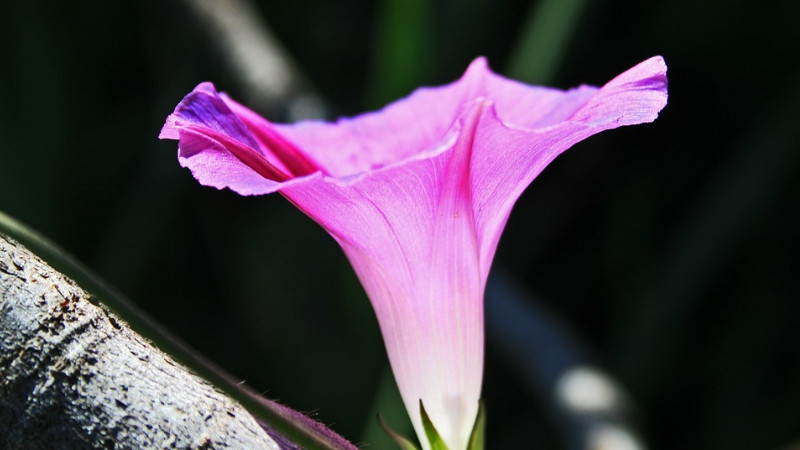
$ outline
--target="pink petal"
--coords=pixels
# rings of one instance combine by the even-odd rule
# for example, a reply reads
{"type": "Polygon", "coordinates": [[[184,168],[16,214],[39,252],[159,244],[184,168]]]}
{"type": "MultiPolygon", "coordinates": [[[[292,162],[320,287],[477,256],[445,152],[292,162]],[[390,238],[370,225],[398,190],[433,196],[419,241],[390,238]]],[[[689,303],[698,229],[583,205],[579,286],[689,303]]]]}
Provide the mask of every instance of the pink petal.
{"type": "Polygon", "coordinates": [[[275,125],[216,91],[210,84],[201,84],[179,104],[162,131],[161,138],[179,139],[179,159],[201,183],[219,188],[228,187],[244,195],[278,191],[326,229],[342,246],[372,302],[403,399],[419,435],[424,436],[418,409],[420,398],[439,433],[453,449],[464,448],[477,411],[483,365],[483,290],[503,227],[518,196],[555,157],[574,144],[603,130],[654,120],[666,103],[666,67],[661,57],[654,57],[620,75],[601,88],[585,86],[567,91],[529,86],[493,74],[482,57],[474,61],[460,80],[442,87],[423,88],[381,110],[334,123],[304,122],[293,125],[275,125]]]}
{"type": "MultiPolygon", "coordinates": [[[[495,105],[495,111],[483,120],[476,136],[472,165],[473,209],[475,213],[476,234],[479,238],[483,276],[485,280],[502,231],[514,204],[524,190],[547,165],[566,149],[594,134],[621,126],[653,121],[666,103],[666,67],[661,57],[655,57],[640,64],[620,75],[600,89],[586,88],[582,92],[593,92],[564,121],[542,128],[526,129],[513,127],[501,118],[500,105],[495,105]]],[[[567,103],[574,107],[573,98],[568,98],[567,103]]]]}
{"type": "Polygon", "coordinates": [[[320,170],[319,166],[291,142],[279,134],[274,128],[273,124],[249,109],[231,99],[226,95],[220,95],[222,99],[231,110],[248,128],[264,153],[274,155],[275,164],[285,168],[286,172],[296,177],[310,174],[320,170]]]}
{"type": "Polygon", "coordinates": [[[280,188],[280,180],[285,180],[287,175],[280,173],[274,179],[263,176],[268,173],[266,167],[259,171],[237,157],[234,148],[239,150],[242,155],[252,155],[252,160],[256,160],[251,149],[230,138],[222,139],[207,130],[186,128],[179,131],[180,138],[179,159],[181,166],[189,168],[194,176],[201,184],[221,189],[227,187],[243,195],[258,195],[274,192],[280,188]]]}
{"type": "Polygon", "coordinates": [[[329,231],[341,244],[372,301],[387,347],[387,352],[404,400],[418,433],[424,433],[418,409],[419,400],[423,399],[427,412],[452,448],[462,448],[466,445],[477,410],[480,393],[483,356],[483,291],[471,203],[469,172],[474,135],[488,105],[478,101],[457,124],[458,139],[436,156],[375,172],[351,184],[343,184],[321,177],[310,178],[302,184],[287,185],[281,192],[329,231]]]}
{"type": "Polygon", "coordinates": [[[219,188],[228,187],[243,195],[253,195],[274,192],[279,187],[279,183],[298,176],[307,175],[318,170],[313,162],[291,143],[272,130],[269,123],[245,108],[221,96],[211,83],[201,83],[176,108],[174,113],[168,117],[159,137],[163,139],[179,139],[179,160],[182,166],[188,167],[202,184],[219,188]],[[231,106],[237,110],[232,112],[231,106]]]}

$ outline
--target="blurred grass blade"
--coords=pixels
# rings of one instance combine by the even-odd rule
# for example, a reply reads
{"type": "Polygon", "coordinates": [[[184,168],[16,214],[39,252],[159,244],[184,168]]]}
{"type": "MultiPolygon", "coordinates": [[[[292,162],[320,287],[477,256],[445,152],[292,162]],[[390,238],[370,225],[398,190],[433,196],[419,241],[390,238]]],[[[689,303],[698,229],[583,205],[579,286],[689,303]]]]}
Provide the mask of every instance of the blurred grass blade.
{"type": "Polygon", "coordinates": [[[433,41],[432,24],[432,0],[383,0],[380,5],[375,30],[370,83],[367,98],[367,109],[373,109],[405,95],[423,83],[431,61],[431,45],[433,41]]]}
{"type": "Polygon", "coordinates": [[[637,295],[633,303],[637,306],[627,327],[617,336],[617,347],[618,366],[627,378],[657,391],[660,384],[670,382],[671,374],[663,370],[662,361],[674,360],[682,340],[697,309],[699,299],[710,278],[709,274],[723,266],[728,252],[736,248],[736,242],[744,239],[756,220],[771,206],[776,195],[796,175],[800,156],[800,130],[797,126],[797,105],[800,100],[800,89],[785,95],[774,110],[763,113],[753,130],[741,140],[744,144],[728,167],[709,183],[708,195],[691,206],[696,215],[686,222],[686,228],[676,233],[678,241],[664,247],[671,249],[671,254],[665,256],[665,265],[659,270],[657,279],[637,295]]]}
{"type": "Polygon", "coordinates": [[[251,389],[197,352],[142,311],[121,294],[109,286],[89,269],[67,252],[35,231],[0,211],[0,232],[18,241],[57,270],[70,278],[90,294],[93,300],[109,308],[123,319],[138,333],[151,341],[160,348],[238,401],[255,416],[261,419],[272,429],[293,442],[307,449],[322,450],[356,450],[354,446],[336,434],[304,415],[260,396],[251,389]]]}
{"type": "Polygon", "coordinates": [[[551,83],[558,68],[586,4],[586,0],[539,0],[532,9],[527,18],[516,46],[511,55],[509,64],[506,71],[507,76],[530,84],[547,84],[551,83]]]}
{"type": "Polygon", "coordinates": [[[419,450],[417,446],[409,439],[405,437],[401,434],[392,429],[384,420],[380,414],[376,415],[380,426],[399,447],[403,450],[419,450]]]}
{"type": "Polygon", "coordinates": [[[394,425],[392,431],[401,436],[412,436],[414,431],[406,411],[391,370],[387,365],[380,380],[372,408],[360,440],[369,444],[371,448],[381,449],[390,448],[393,443],[392,437],[383,425],[385,419],[394,425]],[[377,423],[373,418],[378,414],[379,418],[377,423]]]}

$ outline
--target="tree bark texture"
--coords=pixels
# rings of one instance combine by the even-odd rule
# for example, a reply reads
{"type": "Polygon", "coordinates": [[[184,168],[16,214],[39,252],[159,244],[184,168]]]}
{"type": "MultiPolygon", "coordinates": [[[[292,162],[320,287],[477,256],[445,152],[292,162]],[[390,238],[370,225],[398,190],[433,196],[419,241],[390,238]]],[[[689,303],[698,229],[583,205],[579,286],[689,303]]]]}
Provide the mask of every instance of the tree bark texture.
{"type": "Polygon", "coordinates": [[[87,293],[13,240],[0,235],[0,449],[82,449],[86,448],[153,449],[171,448],[190,449],[238,448],[245,449],[277,449],[281,448],[243,407],[179,364],[130,329],[125,322],[106,309],[91,302],[87,293]]]}

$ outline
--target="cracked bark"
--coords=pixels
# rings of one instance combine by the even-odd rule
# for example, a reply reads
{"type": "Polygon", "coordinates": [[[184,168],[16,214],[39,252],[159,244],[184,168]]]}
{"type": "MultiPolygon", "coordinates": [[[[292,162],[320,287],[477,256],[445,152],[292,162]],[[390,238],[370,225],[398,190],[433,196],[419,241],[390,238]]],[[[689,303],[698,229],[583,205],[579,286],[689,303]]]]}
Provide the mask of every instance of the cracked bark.
{"type": "Polygon", "coordinates": [[[15,241],[0,235],[0,449],[170,448],[195,449],[230,448],[255,449],[287,448],[276,443],[251,414],[236,402],[153,346],[130,329],[124,321],[102,307],[90,302],[89,295],[72,281],[56,271],[15,241]]]}

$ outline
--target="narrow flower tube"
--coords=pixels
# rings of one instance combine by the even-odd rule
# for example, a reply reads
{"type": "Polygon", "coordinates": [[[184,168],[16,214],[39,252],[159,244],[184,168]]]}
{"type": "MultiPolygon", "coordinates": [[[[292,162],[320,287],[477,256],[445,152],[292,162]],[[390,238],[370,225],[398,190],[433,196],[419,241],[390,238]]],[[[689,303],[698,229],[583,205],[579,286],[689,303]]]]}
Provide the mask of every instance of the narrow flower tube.
{"type": "Polygon", "coordinates": [[[230,189],[244,196],[279,192],[322,227],[341,245],[372,303],[403,400],[424,448],[428,449],[419,409],[420,400],[435,427],[451,450],[465,449],[477,413],[482,379],[484,343],[482,294],[501,233],[516,200],[533,179],[559,154],[581,140],[607,129],[653,121],[667,102],[666,65],[661,57],[653,57],[626,71],[602,87],[581,86],[567,91],[526,85],[492,74],[483,58],[475,59],[460,80],[445,86],[420,89],[380,110],[333,122],[307,121],[288,125],[271,123],[203,82],[187,95],[167,119],[159,138],[179,140],[178,160],[203,185],[230,189]]]}

